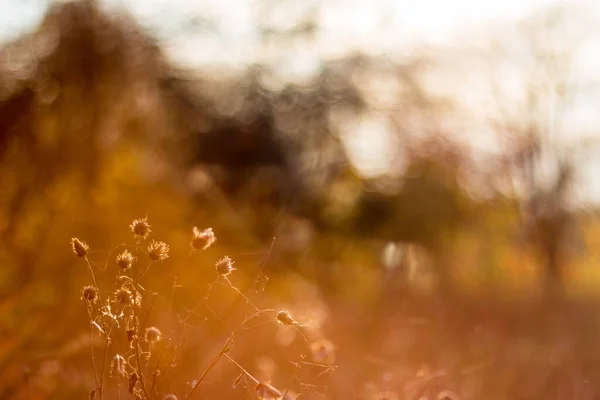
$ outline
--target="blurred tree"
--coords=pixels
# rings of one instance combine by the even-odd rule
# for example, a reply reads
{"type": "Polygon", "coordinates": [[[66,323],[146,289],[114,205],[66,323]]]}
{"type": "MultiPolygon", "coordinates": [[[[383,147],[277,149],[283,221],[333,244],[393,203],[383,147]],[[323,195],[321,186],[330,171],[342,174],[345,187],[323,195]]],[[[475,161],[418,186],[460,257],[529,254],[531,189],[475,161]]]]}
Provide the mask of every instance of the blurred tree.
{"type": "Polygon", "coordinates": [[[508,142],[510,170],[515,184],[513,196],[521,201],[522,225],[526,235],[534,245],[545,268],[545,287],[551,296],[560,292],[564,281],[563,269],[575,253],[573,248],[581,248],[581,238],[571,189],[575,175],[574,171],[580,163],[578,148],[570,143],[577,133],[564,124],[579,90],[573,75],[573,65],[584,39],[580,34],[584,31],[571,23],[577,19],[583,22],[581,15],[575,15],[579,10],[556,6],[521,22],[509,39],[518,40],[518,44],[497,39],[491,50],[492,71],[496,72],[492,87],[499,113],[497,127],[502,138],[508,142]],[[507,84],[516,81],[520,86],[507,84]],[[504,84],[513,89],[502,88],[504,84]]]}

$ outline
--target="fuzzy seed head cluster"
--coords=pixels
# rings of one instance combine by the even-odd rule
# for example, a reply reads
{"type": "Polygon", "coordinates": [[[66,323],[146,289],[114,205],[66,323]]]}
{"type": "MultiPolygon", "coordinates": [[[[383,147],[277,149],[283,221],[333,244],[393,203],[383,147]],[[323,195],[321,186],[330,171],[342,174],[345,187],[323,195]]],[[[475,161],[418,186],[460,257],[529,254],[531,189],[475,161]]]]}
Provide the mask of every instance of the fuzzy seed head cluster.
{"type": "Polygon", "coordinates": [[[74,254],[78,257],[86,257],[88,253],[89,249],[89,245],[85,242],[82,241],[77,238],[72,238],[71,241],[72,250],[74,254]]]}
{"type": "Polygon", "coordinates": [[[154,327],[150,327],[146,329],[145,334],[145,340],[150,343],[154,343],[161,340],[162,336],[161,332],[158,328],[154,327]]]}
{"type": "Polygon", "coordinates": [[[282,400],[282,393],[277,389],[273,386],[265,382],[261,382],[257,384],[255,391],[258,399],[263,400],[282,400]]]}
{"type": "Polygon", "coordinates": [[[126,368],[127,363],[124,357],[118,354],[117,353],[111,362],[110,369],[110,375],[114,377],[127,377],[127,373],[126,368]]]}
{"type": "Polygon", "coordinates": [[[224,256],[224,257],[218,260],[216,264],[216,267],[217,273],[223,276],[227,276],[228,275],[236,269],[233,266],[234,262],[230,257],[226,256],[224,256]]]}
{"type": "Polygon", "coordinates": [[[134,260],[133,256],[128,250],[124,250],[123,252],[118,255],[116,259],[117,265],[120,269],[124,272],[130,269],[132,265],[134,260]]]}
{"type": "Polygon", "coordinates": [[[151,232],[151,227],[147,221],[147,217],[142,218],[134,220],[130,226],[131,229],[134,235],[137,239],[146,239],[151,232]]]}
{"type": "Polygon", "coordinates": [[[193,227],[192,247],[197,250],[205,250],[215,243],[217,239],[214,233],[212,228],[207,228],[201,231],[197,227],[193,227]]]}
{"type": "Polygon", "coordinates": [[[84,300],[88,301],[90,303],[96,303],[96,302],[98,298],[98,291],[96,287],[92,286],[85,286],[82,290],[82,294],[81,299],[84,300]]]}
{"type": "Polygon", "coordinates": [[[168,258],[168,254],[170,249],[166,243],[158,241],[152,241],[147,250],[149,258],[154,262],[162,261],[168,258]]]}

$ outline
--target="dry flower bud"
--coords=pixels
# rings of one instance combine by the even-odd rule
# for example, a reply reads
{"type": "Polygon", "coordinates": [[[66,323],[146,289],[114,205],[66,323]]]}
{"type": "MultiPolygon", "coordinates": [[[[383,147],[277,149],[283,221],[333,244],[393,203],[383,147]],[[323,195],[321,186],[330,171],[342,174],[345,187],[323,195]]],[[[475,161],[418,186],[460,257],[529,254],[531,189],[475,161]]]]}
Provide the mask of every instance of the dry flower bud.
{"type": "Polygon", "coordinates": [[[229,274],[235,270],[233,266],[233,262],[230,257],[226,256],[217,261],[216,266],[217,273],[221,275],[225,276],[229,274]]]}
{"type": "Polygon", "coordinates": [[[212,228],[208,228],[201,231],[196,227],[194,227],[193,230],[192,247],[197,250],[205,250],[215,243],[217,239],[216,238],[212,228]]]}
{"type": "Polygon", "coordinates": [[[118,289],[115,293],[115,301],[122,305],[131,305],[132,303],[132,295],[130,291],[120,288],[122,289],[118,289]]]}
{"type": "Polygon", "coordinates": [[[288,311],[279,311],[277,315],[277,321],[282,324],[285,325],[300,325],[297,321],[292,318],[288,311]]]}
{"type": "Polygon", "coordinates": [[[133,233],[136,238],[146,239],[150,233],[151,231],[151,227],[148,223],[147,221],[147,217],[142,218],[134,220],[130,227],[133,233]]]}
{"type": "Polygon", "coordinates": [[[113,359],[110,366],[110,375],[114,377],[127,377],[126,364],[127,364],[125,358],[120,355],[117,354],[113,359]]]}
{"type": "Polygon", "coordinates": [[[278,400],[282,399],[282,393],[277,389],[271,385],[265,382],[259,382],[256,387],[256,391],[257,397],[261,400],[278,400]]]}
{"type": "Polygon", "coordinates": [[[72,238],[71,241],[72,249],[75,255],[79,257],[85,257],[88,253],[89,247],[87,243],[80,240],[76,238],[72,238]]]}
{"type": "Polygon", "coordinates": [[[116,261],[118,266],[122,271],[126,271],[130,269],[132,265],[133,261],[133,257],[131,253],[127,250],[124,250],[122,253],[117,256],[116,261]]]}
{"type": "Polygon", "coordinates": [[[158,341],[162,339],[162,334],[160,330],[158,328],[154,327],[150,327],[145,330],[145,340],[150,343],[153,343],[158,341]]]}
{"type": "Polygon", "coordinates": [[[92,286],[85,286],[82,290],[82,294],[81,298],[82,300],[86,300],[91,303],[95,303],[97,301],[98,297],[98,291],[96,287],[92,286]]]}
{"type": "Polygon", "coordinates": [[[169,246],[163,242],[153,241],[148,247],[148,254],[150,259],[155,262],[164,260],[168,258],[169,246]]]}

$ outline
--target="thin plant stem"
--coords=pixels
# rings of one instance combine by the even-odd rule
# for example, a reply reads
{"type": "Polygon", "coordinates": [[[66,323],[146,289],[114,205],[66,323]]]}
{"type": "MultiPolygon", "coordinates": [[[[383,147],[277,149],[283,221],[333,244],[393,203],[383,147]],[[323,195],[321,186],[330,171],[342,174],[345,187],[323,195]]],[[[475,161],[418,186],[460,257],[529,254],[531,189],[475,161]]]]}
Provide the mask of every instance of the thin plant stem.
{"type": "Polygon", "coordinates": [[[87,264],[89,270],[91,274],[94,285],[97,288],[99,288],[96,281],[94,272],[90,262],[87,256],[84,257],[87,264]]]}
{"type": "Polygon", "coordinates": [[[205,303],[209,296],[214,285],[219,281],[220,275],[218,275],[215,279],[209,286],[204,296],[200,302],[190,311],[189,311],[187,316],[183,318],[179,324],[165,339],[168,340],[180,329],[181,329],[187,320],[189,320],[204,303],[205,303]]]}
{"type": "Polygon", "coordinates": [[[235,337],[238,332],[243,326],[247,322],[251,319],[263,313],[268,312],[272,312],[275,310],[261,310],[244,319],[238,326],[231,334],[224,344],[222,348],[219,352],[213,359],[196,382],[188,395],[185,399],[189,400],[202,382],[215,366],[218,362],[226,353],[230,351],[235,337]]]}
{"type": "Polygon", "coordinates": [[[251,379],[257,384],[261,383],[251,374],[236,361],[228,355],[226,354],[224,354],[225,359],[226,358],[240,369],[245,375],[251,379]]]}

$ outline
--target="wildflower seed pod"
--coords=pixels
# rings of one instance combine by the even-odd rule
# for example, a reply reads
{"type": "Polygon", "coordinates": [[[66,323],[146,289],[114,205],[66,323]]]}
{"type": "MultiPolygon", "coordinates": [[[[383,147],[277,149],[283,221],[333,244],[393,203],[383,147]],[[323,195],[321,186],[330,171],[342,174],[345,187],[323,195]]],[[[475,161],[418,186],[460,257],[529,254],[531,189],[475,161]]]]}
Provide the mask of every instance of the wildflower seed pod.
{"type": "Polygon", "coordinates": [[[122,305],[131,305],[132,303],[132,295],[130,291],[122,288],[120,289],[119,289],[115,292],[114,297],[116,302],[122,305]]]}
{"type": "Polygon", "coordinates": [[[72,237],[71,242],[72,249],[75,255],[79,257],[85,257],[88,253],[89,248],[88,244],[82,241],[77,238],[73,238],[72,237]]]}
{"type": "Polygon", "coordinates": [[[216,265],[216,269],[218,274],[223,276],[227,276],[228,275],[236,269],[233,266],[233,262],[230,257],[226,256],[217,261],[216,265]]]}
{"type": "Polygon", "coordinates": [[[163,242],[153,241],[148,248],[148,255],[151,260],[155,262],[162,261],[168,258],[169,246],[163,242]]]}
{"type": "Polygon", "coordinates": [[[118,255],[116,259],[117,265],[122,271],[126,271],[130,269],[132,265],[133,261],[133,257],[131,253],[127,250],[125,250],[120,254],[118,255]]]}
{"type": "Polygon", "coordinates": [[[90,303],[96,303],[96,302],[98,298],[98,291],[96,287],[92,286],[85,286],[82,290],[82,294],[81,298],[82,300],[86,300],[90,303]]]}
{"type": "Polygon", "coordinates": [[[277,321],[282,324],[291,326],[300,324],[297,321],[292,318],[288,311],[279,311],[277,315],[277,321]]]}
{"type": "Polygon", "coordinates": [[[196,227],[193,227],[192,247],[197,250],[205,250],[215,243],[217,239],[216,238],[212,229],[213,228],[208,228],[201,231],[196,227]]]}
{"type": "Polygon", "coordinates": [[[150,343],[153,343],[158,341],[162,339],[162,334],[160,330],[158,328],[154,327],[150,327],[145,330],[145,340],[150,343]]]}
{"type": "Polygon", "coordinates": [[[264,382],[261,382],[257,384],[255,391],[257,396],[260,400],[282,400],[282,393],[277,389],[268,383],[264,382]]]}
{"type": "Polygon", "coordinates": [[[135,237],[139,239],[146,239],[151,232],[150,226],[147,221],[147,217],[142,218],[134,220],[130,226],[131,229],[135,237]]]}
{"type": "Polygon", "coordinates": [[[126,365],[127,363],[125,359],[125,358],[118,354],[115,356],[111,362],[110,369],[110,375],[113,377],[127,377],[126,365]]]}

